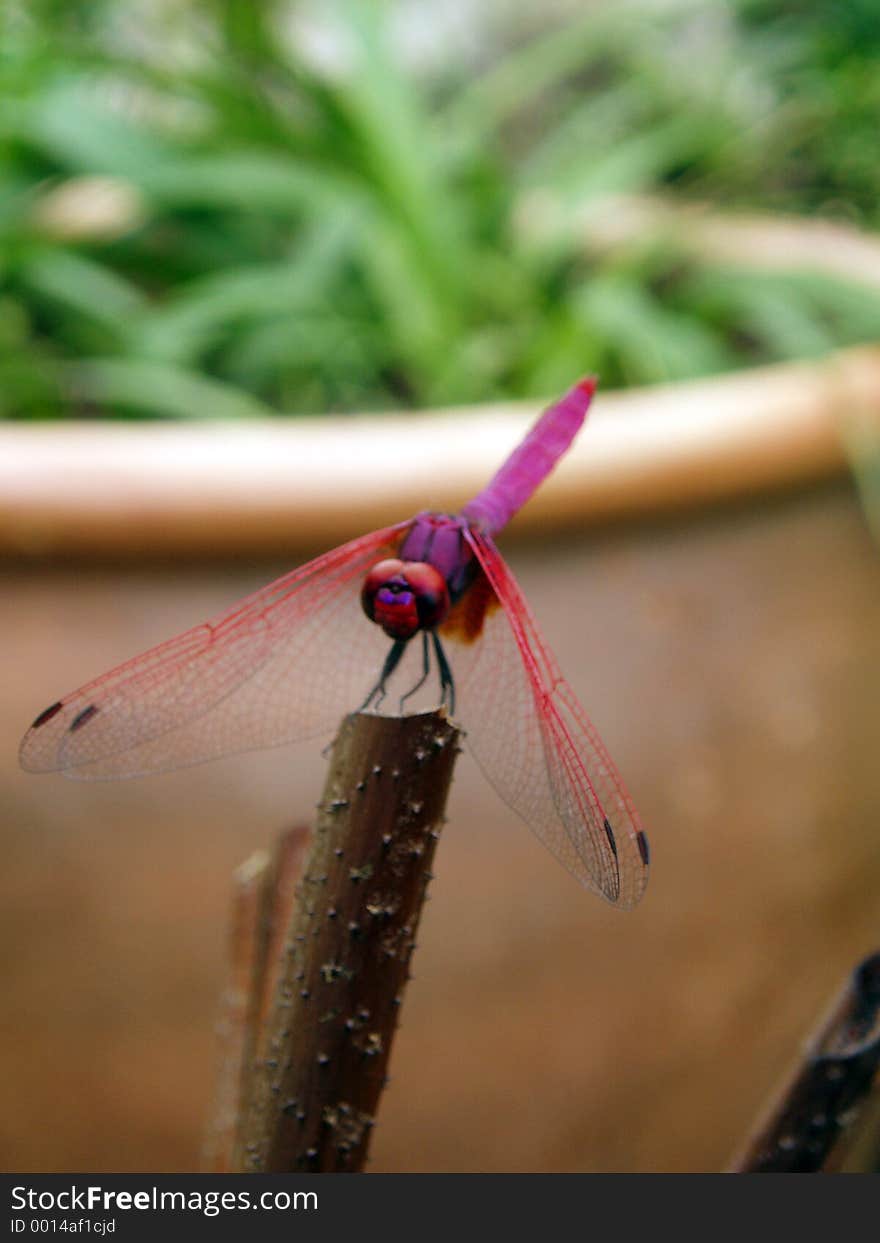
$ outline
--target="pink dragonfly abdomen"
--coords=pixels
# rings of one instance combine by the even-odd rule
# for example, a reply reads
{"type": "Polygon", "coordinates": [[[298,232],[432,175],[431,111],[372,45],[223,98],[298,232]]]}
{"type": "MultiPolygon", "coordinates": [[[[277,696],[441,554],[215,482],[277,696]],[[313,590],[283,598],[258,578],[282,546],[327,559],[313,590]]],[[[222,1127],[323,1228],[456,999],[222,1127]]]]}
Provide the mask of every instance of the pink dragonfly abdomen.
{"type": "Polygon", "coordinates": [[[581,380],[547,410],[482,491],[464,507],[460,516],[426,511],[416,516],[398,552],[401,562],[431,565],[439,571],[448,586],[451,602],[455,603],[472,581],[476,568],[473,552],[465,533],[471,526],[491,536],[497,534],[527,501],[566,451],[583,423],[596,386],[595,378],[589,377],[581,380]]]}
{"type": "Polygon", "coordinates": [[[573,386],[562,398],[547,410],[482,491],[463,508],[462,514],[470,523],[490,535],[496,535],[529,499],[566,451],[583,423],[596,387],[596,377],[586,377],[573,386]]]}

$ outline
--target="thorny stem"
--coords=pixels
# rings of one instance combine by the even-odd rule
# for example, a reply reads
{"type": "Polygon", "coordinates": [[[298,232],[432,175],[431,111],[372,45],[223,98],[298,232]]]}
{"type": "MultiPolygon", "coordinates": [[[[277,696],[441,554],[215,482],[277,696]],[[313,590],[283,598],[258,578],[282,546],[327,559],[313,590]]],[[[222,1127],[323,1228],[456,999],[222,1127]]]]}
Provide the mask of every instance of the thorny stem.
{"type": "Polygon", "coordinates": [[[453,771],[459,735],[442,711],[403,717],[358,713],[345,719],[334,747],[313,841],[280,960],[273,1009],[248,1082],[248,1094],[233,1168],[241,1172],[358,1171],[363,1168],[387,1065],[453,771]]]}

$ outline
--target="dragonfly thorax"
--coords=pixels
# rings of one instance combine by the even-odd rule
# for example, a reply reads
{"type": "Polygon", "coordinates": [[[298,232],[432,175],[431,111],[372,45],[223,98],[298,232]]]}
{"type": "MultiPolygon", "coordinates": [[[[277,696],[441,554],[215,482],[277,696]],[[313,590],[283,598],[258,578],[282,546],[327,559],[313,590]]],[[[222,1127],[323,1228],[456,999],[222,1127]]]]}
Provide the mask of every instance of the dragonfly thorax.
{"type": "Polygon", "coordinates": [[[431,630],[446,618],[450,607],[450,597],[446,582],[441,572],[434,566],[425,562],[407,561],[392,558],[381,561],[369,571],[360,596],[365,614],[393,639],[409,639],[420,630],[431,630]]]}

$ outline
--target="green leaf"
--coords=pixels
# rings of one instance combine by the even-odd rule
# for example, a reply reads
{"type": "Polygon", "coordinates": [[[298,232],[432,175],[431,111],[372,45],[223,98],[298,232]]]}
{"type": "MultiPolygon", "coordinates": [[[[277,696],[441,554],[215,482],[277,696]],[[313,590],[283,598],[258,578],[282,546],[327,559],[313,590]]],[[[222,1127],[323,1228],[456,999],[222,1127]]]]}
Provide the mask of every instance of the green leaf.
{"type": "Polygon", "coordinates": [[[831,350],[834,345],[834,335],[823,323],[821,313],[810,298],[785,274],[718,268],[693,276],[688,283],[692,294],[700,292],[739,329],[754,335],[773,356],[787,358],[818,356],[831,350]]]}
{"type": "Polygon", "coordinates": [[[631,380],[637,382],[679,379],[721,371],[730,365],[730,356],[711,329],[661,304],[637,281],[610,274],[595,278],[573,296],[572,307],[575,314],[587,328],[617,350],[631,380]]]}
{"type": "Polygon", "coordinates": [[[293,261],[229,269],[193,282],[168,303],[145,314],[132,330],[132,347],[138,353],[171,362],[192,362],[214,344],[226,329],[238,321],[312,307],[328,298],[340,268],[351,247],[353,235],[358,223],[355,211],[337,209],[335,215],[315,226],[304,238],[293,261]]]}
{"type": "Polygon", "coordinates": [[[121,342],[125,336],[127,322],[146,307],[146,299],[140,291],[111,268],[72,250],[48,247],[34,250],[18,266],[18,277],[31,291],[62,305],[69,312],[93,320],[112,336],[121,342]]]}
{"type": "Polygon", "coordinates": [[[90,359],[76,363],[67,363],[62,370],[63,376],[79,400],[111,409],[115,406],[136,410],[148,416],[201,420],[209,419],[226,420],[272,417],[276,412],[251,396],[231,386],[187,370],[152,362],[133,359],[90,359]]]}
{"type": "Polygon", "coordinates": [[[450,130],[464,130],[483,141],[496,129],[518,113],[533,109],[537,98],[548,94],[575,74],[584,72],[594,63],[607,56],[612,48],[623,46],[633,34],[637,7],[627,0],[616,0],[615,6],[604,9],[592,5],[589,14],[541,33],[516,50],[508,53],[499,62],[470,82],[454,95],[441,116],[442,123],[450,130]]]}
{"type": "Polygon", "coordinates": [[[335,207],[358,194],[356,185],[342,170],[330,171],[281,153],[231,152],[223,155],[191,155],[146,166],[134,175],[141,188],[165,209],[200,207],[261,211],[293,215],[305,208],[315,211],[335,207]]]}
{"type": "Polygon", "coordinates": [[[11,119],[18,132],[62,168],[73,172],[117,175],[135,181],[152,165],[168,159],[168,147],[144,126],[131,122],[121,109],[108,107],[107,94],[109,83],[64,76],[48,84],[27,103],[14,112],[11,119]]]}

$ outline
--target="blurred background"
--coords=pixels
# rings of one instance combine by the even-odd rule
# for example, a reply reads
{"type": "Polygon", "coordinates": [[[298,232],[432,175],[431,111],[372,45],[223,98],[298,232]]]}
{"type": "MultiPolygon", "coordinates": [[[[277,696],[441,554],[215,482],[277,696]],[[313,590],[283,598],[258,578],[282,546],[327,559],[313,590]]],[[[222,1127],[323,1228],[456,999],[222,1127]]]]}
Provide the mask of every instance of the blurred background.
{"type": "MultiPolygon", "coordinates": [[[[229,548],[174,540],[187,518],[178,491],[161,514],[162,540],[114,541],[114,480],[96,479],[107,536],[75,550],[64,534],[66,434],[87,420],[124,453],[132,427],[160,441],[172,422],[198,422],[205,446],[275,423],[284,437],[334,414],[316,484],[330,491],[349,416],[396,414],[403,449],[429,408],[533,409],[590,369],[607,389],[667,385],[705,379],[690,420],[707,424],[727,373],[805,362],[839,451],[781,490],[742,484],[738,503],[651,514],[652,460],[641,460],[643,504],[588,526],[578,506],[503,546],[562,665],[622,768],[655,848],[651,889],[639,910],[623,917],[580,892],[462,758],[372,1155],[375,1170],[717,1170],[728,1160],[854,959],[875,949],[880,928],[878,717],[880,658],[879,357],[867,348],[858,403],[832,388],[839,351],[880,337],[878,24],[869,0],[626,0],[544,4],[264,0],[8,0],[0,13],[0,514],[3,678],[0,730],[4,1019],[0,1028],[0,1166],[12,1170],[193,1170],[209,1104],[232,869],[283,825],[308,819],[324,778],[320,746],[302,745],[137,782],[82,786],[17,770],[17,738],[44,704],[107,667],[211,614],[326,546],[320,525],[307,522],[229,548]],[[27,465],[4,471],[29,435],[27,465]],[[15,498],[35,496],[24,531],[15,498]],[[39,463],[62,457],[49,489],[39,463]]],[[[361,534],[356,498],[339,495],[334,531],[361,534]]],[[[200,474],[192,446],[174,464],[183,488],[200,474]]],[[[456,488],[451,466],[423,503],[440,505],[456,488]]],[[[669,453],[685,450],[689,428],[670,422],[669,453]]],[[[389,488],[374,523],[402,518],[389,488]]],[[[799,461],[800,431],[792,421],[790,459],[799,461]]]]}
{"type": "Polygon", "coordinates": [[[877,16],[869,0],[837,5],[794,0],[639,0],[529,6],[506,0],[478,6],[405,0],[384,4],[227,0],[9,0],[2,20],[2,272],[0,412],[15,419],[90,415],[207,417],[399,407],[548,394],[588,366],[601,372],[605,386],[707,374],[752,362],[821,353],[838,344],[876,338],[880,316],[875,289],[825,273],[745,271],[731,256],[689,253],[687,231],[664,228],[661,206],[671,202],[808,215],[869,229],[877,223],[880,174],[872,151],[879,105],[877,16]]]}

